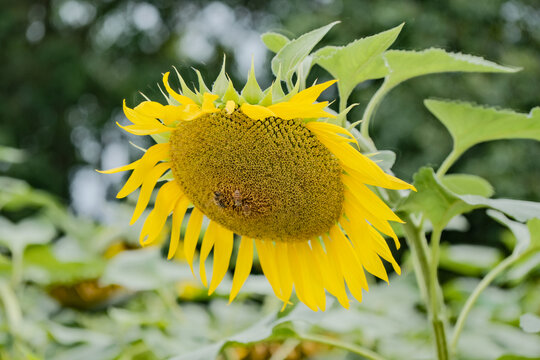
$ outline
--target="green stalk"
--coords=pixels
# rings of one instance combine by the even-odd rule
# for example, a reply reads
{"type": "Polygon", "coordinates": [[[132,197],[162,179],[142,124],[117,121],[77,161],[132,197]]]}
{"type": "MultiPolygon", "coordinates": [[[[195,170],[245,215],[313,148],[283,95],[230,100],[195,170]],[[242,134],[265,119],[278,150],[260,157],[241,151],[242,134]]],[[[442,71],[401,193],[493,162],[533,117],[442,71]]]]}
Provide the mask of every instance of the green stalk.
{"type": "Polygon", "coordinates": [[[370,100],[366,108],[362,117],[363,121],[361,125],[361,133],[366,139],[370,139],[369,132],[369,126],[372,119],[380,103],[386,94],[390,89],[386,87],[386,79],[379,89],[378,89],[370,100]]]}
{"type": "Polygon", "coordinates": [[[454,147],[448,156],[447,156],[437,171],[436,174],[437,177],[440,178],[444,175],[455,162],[461,156],[462,152],[459,152],[455,150],[455,148],[454,147]]]}
{"type": "Polygon", "coordinates": [[[458,317],[454,330],[450,345],[451,353],[456,354],[458,341],[468,315],[480,295],[492,282],[496,277],[515,263],[531,253],[530,251],[527,251],[518,256],[509,256],[501,262],[486,275],[479,283],[466,301],[466,302],[458,317]]]}

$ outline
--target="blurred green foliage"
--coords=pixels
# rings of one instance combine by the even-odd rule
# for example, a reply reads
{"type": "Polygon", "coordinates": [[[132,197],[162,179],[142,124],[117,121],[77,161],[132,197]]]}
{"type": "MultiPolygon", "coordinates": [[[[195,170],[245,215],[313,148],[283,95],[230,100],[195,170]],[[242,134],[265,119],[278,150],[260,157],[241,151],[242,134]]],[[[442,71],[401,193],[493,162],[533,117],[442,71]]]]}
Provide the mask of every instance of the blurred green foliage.
{"type": "MultiPolygon", "coordinates": [[[[4,58],[0,71],[0,229],[0,358],[13,359],[164,359],[191,353],[182,359],[210,359],[224,346],[223,358],[266,358],[289,346],[291,356],[331,359],[348,357],[335,341],[349,342],[375,349],[389,358],[430,359],[429,327],[413,280],[409,259],[403,259],[406,276],[392,279],[392,286],[373,283],[368,297],[351,312],[337,307],[316,316],[300,305],[283,314],[263,277],[252,277],[239,300],[226,307],[226,285],[211,299],[193,282],[190,270],[183,262],[164,262],[160,247],[137,251],[137,230],[127,226],[132,206],[119,205],[107,213],[108,221],[92,221],[74,215],[65,205],[70,202],[70,182],[80,167],[102,167],[105,146],[123,136],[111,124],[121,119],[121,101],[125,98],[132,104],[141,99],[138,90],[157,100],[161,95],[155,83],[174,65],[184,70],[196,65],[207,79],[218,76],[223,52],[227,52],[230,77],[239,85],[247,74],[245,59],[252,55],[237,49],[244,43],[265,31],[280,31],[290,38],[338,19],[342,21],[320,44],[341,44],[406,23],[393,48],[416,49],[435,47],[478,55],[498,63],[524,68],[515,75],[445,74],[412,80],[393,90],[378,111],[372,135],[379,148],[397,152],[397,162],[393,169],[400,177],[411,179],[414,172],[426,163],[436,167],[451,148],[451,139],[423,104],[426,97],[453,98],[526,112],[539,105],[538,86],[540,79],[540,9],[536,0],[448,1],[291,0],[206,2],[160,0],[150,3],[126,1],[22,1],[4,3],[0,12],[0,42],[4,58]]],[[[540,352],[534,315],[540,312],[538,253],[520,261],[481,296],[468,321],[459,346],[463,359],[517,359],[516,353],[534,359],[540,352]]],[[[531,140],[505,141],[477,145],[451,170],[478,174],[491,182],[498,196],[540,201],[540,144],[531,140]]],[[[467,246],[446,244],[441,249],[444,289],[452,322],[479,280],[467,277],[483,275],[513,249],[514,236],[506,231],[499,242],[499,231],[487,233],[482,225],[487,219],[472,216],[472,231],[449,236],[454,242],[468,242],[467,246]]],[[[351,102],[359,102],[350,119],[359,118],[380,81],[366,82],[353,92],[351,102]]],[[[258,78],[270,82],[270,57],[259,54],[258,78]]],[[[310,77],[325,79],[329,75],[317,66],[310,77]]]]}

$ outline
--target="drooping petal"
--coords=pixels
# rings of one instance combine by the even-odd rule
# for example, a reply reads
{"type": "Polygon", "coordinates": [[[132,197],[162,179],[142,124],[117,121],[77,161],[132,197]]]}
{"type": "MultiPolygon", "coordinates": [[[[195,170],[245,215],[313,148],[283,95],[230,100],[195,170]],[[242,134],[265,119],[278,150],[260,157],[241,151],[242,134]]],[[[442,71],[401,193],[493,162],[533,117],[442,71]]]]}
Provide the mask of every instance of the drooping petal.
{"type": "Polygon", "coordinates": [[[196,207],[194,207],[191,213],[186,230],[184,241],[184,251],[186,260],[190,266],[193,273],[193,260],[195,252],[201,229],[203,218],[203,213],[196,207]]]}
{"type": "Polygon", "coordinates": [[[146,208],[150,199],[153,190],[156,184],[159,179],[170,167],[170,163],[159,163],[144,177],[139,195],[135,209],[132,217],[130,222],[130,226],[134,224],[146,208]]]}
{"type": "Polygon", "coordinates": [[[271,241],[255,239],[255,243],[261,266],[261,267],[273,290],[277,297],[283,301],[283,296],[281,293],[281,286],[280,284],[277,266],[275,261],[274,250],[274,246],[271,241]]]}
{"type": "Polygon", "coordinates": [[[292,294],[293,286],[293,281],[287,255],[289,250],[288,248],[289,244],[285,242],[275,242],[275,256],[277,269],[281,291],[282,296],[282,300],[286,306],[292,294]]]}
{"type": "Polygon", "coordinates": [[[253,259],[253,239],[246,237],[242,237],[239,248],[237,257],[236,264],[231,292],[230,291],[229,303],[231,303],[237,295],[243,285],[248,277],[251,271],[253,259]]]}
{"type": "Polygon", "coordinates": [[[139,159],[129,164],[115,168],[107,170],[95,170],[98,171],[100,173],[107,174],[111,174],[125,171],[132,170],[135,168],[140,164],[141,160],[142,159],[139,159]]]}
{"type": "Polygon", "coordinates": [[[207,279],[206,272],[205,262],[212,249],[214,245],[216,240],[216,236],[218,235],[218,225],[215,221],[210,221],[206,230],[206,232],[203,238],[200,253],[199,265],[199,269],[201,280],[204,286],[207,287],[208,285],[207,279]]]}
{"type": "Polygon", "coordinates": [[[314,255],[319,267],[321,270],[324,286],[331,294],[335,296],[343,307],[348,308],[349,306],[349,299],[348,299],[344,283],[343,276],[339,267],[337,264],[338,259],[330,259],[329,255],[324,250],[319,240],[315,238],[311,243],[314,255]]]}
{"type": "Polygon", "coordinates": [[[163,77],[163,83],[168,93],[177,101],[181,104],[184,105],[194,105],[199,106],[193,100],[186,96],[180,94],[176,92],[171,88],[169,84],[168,79],[170,73],[166,72],[163,77]]]}
{"type": "Polygon", "coordinates": [[[175,181],[171,181],[164,184],[159,190],[153,210],[149,214],[144,224],[139,238],[141,245],[145,246],[155,241],[159,235],[169,215],[173,209],[179,197],[183,195],[182,191],[175,181]]]}
{"type": "Polygon", "coordinates": [[[155,165],[157,163],[168,158],[169,156],[169,143],[163,143],[154,145],[148,149],[139,161],[125,184],[117,195],[117,198],[122,198],[128,195],[137,189],[142,183],[145,177],[155,165]]]}
{"type": "Polygon", "coordinates": [[[214,246],[213,272],[208,294],[210,295],[213,293],[224,277],[228,269],[233,247],[233,239],[234,235],[233,232],[218,224],[218,230],[214,246]]]}
{"type": "Polygon", "coordinates": [[[186,196],[182,196],[182,197],[178,199],[173,211],[173,217],[171,235],[168,253],[167,257],[169,260],[173,258],[177,250],[180,238],[180,234],[182,222],[190,202],[186,196]]]}

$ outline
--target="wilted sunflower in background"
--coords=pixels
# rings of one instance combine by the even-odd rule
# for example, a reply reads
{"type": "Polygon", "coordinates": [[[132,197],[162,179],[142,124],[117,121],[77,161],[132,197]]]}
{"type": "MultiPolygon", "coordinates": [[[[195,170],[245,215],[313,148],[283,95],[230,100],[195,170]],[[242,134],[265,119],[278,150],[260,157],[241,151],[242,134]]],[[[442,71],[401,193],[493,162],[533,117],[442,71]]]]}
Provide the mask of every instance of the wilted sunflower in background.
{"type": "Polygon", "coordinates": [[[200,274],[203,284],[207,286],[205,262],[213,248],[213,271],[208,294],[215,291],[228,269],[232,254],[234,234],[240,237],[230,301],[234,299],[250,273],[255,245],[263,271],[278,298],[288,304],[294,286],[298,299],[314,310],[325,309],[325,290],[334,295],[345,308],[349,306],[345,283],[354,297],[361,302],[363,289],[369,289],[364,270],[388,282],[388,277],[381,258],[391,263],[398,274],[400,269],[381,233],[393,238],[398,248],[398,240],[388,221],[401,221],[386,204],[371,191],[367,185],[393,189],[413,189],[411,185],[383,172],[376,164],[353,147],[355,140],[345,128],[319,120],[336,117],[325,111],[328,102],[316,102],[319,95],[336,81],[318,84],[301,91],[297,87],[285,95],[278,78],[265,92],[260,89],[252,69],[242,93],[238,94],[223,67],[210,92],[199,73],[199,89],[195,92],[189,89],[179,74],[182,92],[174,91],[169,84],[169,73],[164,74],[163,81],[167,94],[167,105],[145,100],[133,109],[124,105],[124,113],[133,124],[120,127],[135,135],[152,135],[158,143],[148,149],[140,159],[128,165],[103,172],[110,173],[132,170],[131,175],[116,197],[122,198],[141,188],[131,223],[136,221],[147,206],[154,188],[159,180],[166,180],[158,192],[154,207],[145,221],[140,237],[143,246],[154,242],[171,213],[172,227],[168,257],[174,256],[179,244],[182,221],[189,207],[193,205],[183,240],[185,257],[192,268],[204,216],[210,219],[200,246],[200,274]]]}

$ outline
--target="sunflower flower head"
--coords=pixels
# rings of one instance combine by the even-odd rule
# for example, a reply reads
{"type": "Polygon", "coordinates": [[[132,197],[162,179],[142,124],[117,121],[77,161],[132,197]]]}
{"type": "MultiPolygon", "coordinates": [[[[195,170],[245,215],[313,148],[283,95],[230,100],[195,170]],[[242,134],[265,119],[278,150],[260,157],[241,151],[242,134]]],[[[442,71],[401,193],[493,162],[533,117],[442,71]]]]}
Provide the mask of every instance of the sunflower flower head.
{"type": "Polygon", "coordinates": [[[141,158],[130,164],[102,172],[111,173],[130,170],[131,174],[117,197],[124,197],[141,188],[131,222],[137,221],[147,207],[155,187],[161,182],[153,208],[145,220],[140,236],[142,246],[155,242],[168,218],[173,217],[168,257],[172,258],[177,251],[183,251],[185,258],[192,268],[198,248],[200,278],[212,294],[227,272],[232,256],[234,239],[239,242],[230,297],[232,301],[251,272],[253,257],[256,250],[263,271],[277,297],[287,305],[294,289],[299,300],[314,310],[326,308],[326,290],[336,297],[342,306],[349,307],[347,288],[354,298],[361,301],[363,290],[368,290],[365,271],[388,282],[388,276],[381,258],[390,263],[398,274],[400,270],[383,235],[394,238],[397,248],[400,244],[388,221],[402,222],[369,186],[393,189],[414,189],[410,185],[386,173],[375,163],[356,149],[354,137],[344,128],[323,121],[336,116],[327,110],[328,102],[317,102],[319,95],[336,81],[314,85],[301,91],[298,85],[287,94],[283,91],[279,77],[264,91],[258,86],[253,67],[240,94],[225,74],[225,62],[210,91],[197,70],[199,85],[197,90],[190,89],[179,74],[180,90],[171,88],[168,72],[162,77],[168,104],[145,100],[133,109],[124,104],[124,112],[132,124],[120,127],[135,135],[151,135],[158,143],[148,149],[141,158]],[[213,251],[213,271],[208,285],[205,262],[213,251]],[[189,216],[183,237],[179,239],[184,216],[189,216]],[[210,221],[203,232],[203,221],[205,217],[210,221]]]}

